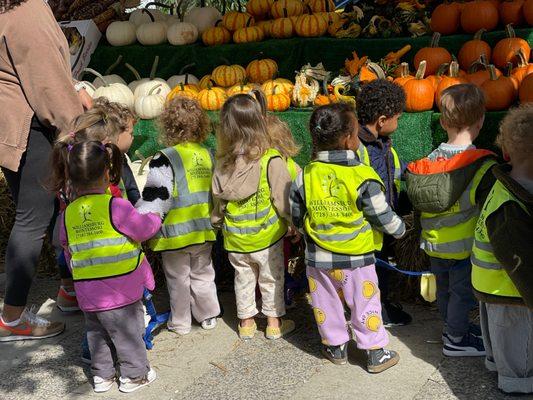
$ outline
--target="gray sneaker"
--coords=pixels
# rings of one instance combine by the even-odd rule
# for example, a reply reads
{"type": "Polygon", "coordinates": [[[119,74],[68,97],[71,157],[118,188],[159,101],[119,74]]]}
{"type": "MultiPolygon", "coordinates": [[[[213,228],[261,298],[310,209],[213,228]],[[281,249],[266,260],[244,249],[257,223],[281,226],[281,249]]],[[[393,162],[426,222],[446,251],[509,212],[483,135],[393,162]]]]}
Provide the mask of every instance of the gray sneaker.
{"type": "Polygon", "coordinates": [[[126,378],[120,377],[119,380],[120,384],[119,385],[119,391],[126,393],[130,393],[135,391],[151,383],[155,380],[157,376],[155,370],[150,369],[147,374],[143,377],[135,379],[126,378]]]}
{"type": "Polygon", "coordinates": [[[391,367],[395,365],[399,362],[399,354],[394,351],[381,348],[382,349],[369,350],[367,351],[368,357],[368,361],[367,368],[370,373],[378,373],[382,372],[391,367]]]}
{"type": "Polygon", "coordinates": [[[328,360],[337,365],[343,365],[347,363],[347,343],[341,345],[335,346],[331,346],[323,345],[321,351],[321,352],[328,360]]]}

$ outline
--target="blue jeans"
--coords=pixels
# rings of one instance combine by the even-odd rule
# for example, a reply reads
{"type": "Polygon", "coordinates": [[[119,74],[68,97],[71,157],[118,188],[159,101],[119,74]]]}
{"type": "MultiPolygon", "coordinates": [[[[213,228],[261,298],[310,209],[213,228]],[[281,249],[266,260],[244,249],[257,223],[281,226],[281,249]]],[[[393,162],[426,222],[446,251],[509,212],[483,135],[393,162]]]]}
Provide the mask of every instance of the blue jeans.
{"type": "Polygon", "coordinates": [[[440,313],[445,323],[445,332],[454,337],[461,337],[467,334],[469,330],[469,313],[477,303],[474,297],[471,282],[471,266],[470,259],[460,260],[449,260],[431,257],[431,272],[436,275],[437,289],[437,305],[440,313]]]}

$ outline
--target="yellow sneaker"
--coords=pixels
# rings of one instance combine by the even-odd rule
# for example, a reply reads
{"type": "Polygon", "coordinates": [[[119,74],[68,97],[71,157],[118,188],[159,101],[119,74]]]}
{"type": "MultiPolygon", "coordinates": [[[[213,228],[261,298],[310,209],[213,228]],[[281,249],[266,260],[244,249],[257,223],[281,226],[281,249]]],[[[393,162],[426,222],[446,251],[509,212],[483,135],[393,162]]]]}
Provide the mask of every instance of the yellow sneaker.
{"type": "Polygon", "coordinates": [[[281,322],[281,326],[277,328],[267,327],[266,332],[266,338],[269,339],[273,340],[278,339],[287,334],[291,332],[295,329],[295,325],[294,321],[282,319],[281,322]]]}
{"type": "Polygon", "coordinates": [[[257,326],[255,322],[252,326],[244,327],[241,326],[239,322],[238,327],[238,332],[240,339],[246,340],[253,339],[257,330],[257,326]]]}

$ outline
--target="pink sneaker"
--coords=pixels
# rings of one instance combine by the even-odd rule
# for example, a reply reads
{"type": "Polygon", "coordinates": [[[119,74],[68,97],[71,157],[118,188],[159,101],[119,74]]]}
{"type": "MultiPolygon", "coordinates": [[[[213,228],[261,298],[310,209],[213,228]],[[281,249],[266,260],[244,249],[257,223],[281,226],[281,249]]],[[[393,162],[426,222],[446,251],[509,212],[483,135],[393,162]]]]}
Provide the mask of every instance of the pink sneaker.
{"type": "Polygon", "coordinates": [[[76,293],[73,291],[67,291],[64,286],[60,286],[60,288],[57,296],[56,303],[57,307],[63,312],[75,312],[80,310],[77,300],[76,293]]]}

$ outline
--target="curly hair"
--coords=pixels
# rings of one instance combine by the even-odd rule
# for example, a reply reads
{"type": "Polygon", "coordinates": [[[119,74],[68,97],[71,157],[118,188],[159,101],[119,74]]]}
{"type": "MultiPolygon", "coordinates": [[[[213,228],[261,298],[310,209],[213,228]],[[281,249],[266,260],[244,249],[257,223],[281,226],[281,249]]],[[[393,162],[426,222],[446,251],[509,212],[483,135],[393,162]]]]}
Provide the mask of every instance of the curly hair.
{"type": "Polygon", "coordinates": [[[94,100],[93,108],[100,109],[106,113],[108,119],[112,120],[120,130],[121,133],[125,131],[130,127],[130,123],[134,125],[137,121],[136,116],[133,111],[129,108],[120,103],[112,102],[102,96],[94,100]]]}
{"type": "Polygon", "coordinates": [[[0,0],[0,14],[5,13],[23,3],[27,1],[28,0],[0,0]]]}
{"type": "Polygon", "coordinates": [[[201,107],[197,100],[181,96],[178,96],[171,100],[166,106],[158,121],[160,128],[160,132],[159,141],[166,146],[173,146],[180,143],[189,142],[196,142],[200,143],[205,141],[210,131],[210,119],[201,107]]]}
{"type": "Polygon", "coordinates": [[[511,109],[504,118],[501,123],[500,132],[496,139],[496,144],[505,152],[509,151],[515,153],[521,153],[528,156],[533,150],[533,103],[526,103],[518,107],[511,109]]]}
{"type": "Polygon", "coordinates": [[[378,79],[362,86],[362,88],[357,98],[357,115],[360,123],[364,125],[374,123],[383,115],[388,118],[392,117],[404,111],[406,98],[403,88],[396,84],[384,79],[378,79]]]}

